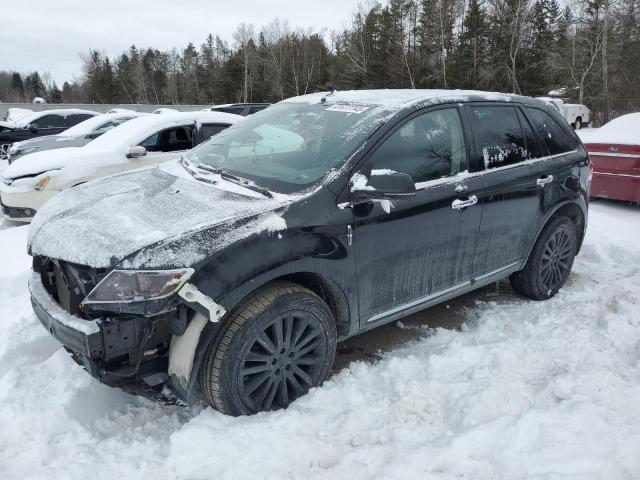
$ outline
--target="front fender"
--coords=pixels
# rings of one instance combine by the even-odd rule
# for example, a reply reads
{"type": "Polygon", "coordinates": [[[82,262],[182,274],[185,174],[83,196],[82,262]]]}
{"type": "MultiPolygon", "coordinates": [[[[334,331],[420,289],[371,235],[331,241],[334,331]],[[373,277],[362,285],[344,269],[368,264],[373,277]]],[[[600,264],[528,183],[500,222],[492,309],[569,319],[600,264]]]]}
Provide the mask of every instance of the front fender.
{"type": "MultiPolygon", "coordinates": [[[[349,305],[358,304],[356,300],[354,259],[346,240],[346,225],[324,226],[318,227],[306,227],[286,230],[278,233],[251,237],[218,252],[196,268],[196,273],[189,282],[221,306],[228,312],[222,318],[203,323],[198,313],[192,320],[195,336],[191,335],[189,348],[184,348],[185,342],[175,342],[176,346],[181,345],[183,351],[192,351],[192,368],[188,378],[171,375],[170,388],[187,403],[195,398],[198,374],[209,345],[216,340],[225,323],[234,313],[241,302],[253,292],[274,280],[296,274],[314,274],[339,287],[349,305]]],[[[358,325],[357,311],[349,310],[350,329],[358,325]]]]}

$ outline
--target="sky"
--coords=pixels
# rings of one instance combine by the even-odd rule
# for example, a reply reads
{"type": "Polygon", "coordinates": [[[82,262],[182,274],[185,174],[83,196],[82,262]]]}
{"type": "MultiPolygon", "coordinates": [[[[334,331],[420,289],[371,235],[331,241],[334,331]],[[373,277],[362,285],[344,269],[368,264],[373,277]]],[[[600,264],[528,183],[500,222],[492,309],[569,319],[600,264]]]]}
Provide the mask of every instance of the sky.
{"type": "Polygon", "coordinates": [[[9,8],[5,8],[0,29],[0,70],[49,72],[58,84],[81,75],[82,60],[79,55],[95,48],[111,56],[118,54],[133,44],[139,47],[152,47],[164,50],[184,48],[190,41],[199,46],[210,32],[232,43],[236,26],[242,22],[256,25],[256,30],[276,18],[289,21],[291,26],[312,27],[315,31],[341,29],[346,25],[357,5],[357,0],[170,0],[108,0],[104,1],[86,0],[11,0],[9,8]]]}

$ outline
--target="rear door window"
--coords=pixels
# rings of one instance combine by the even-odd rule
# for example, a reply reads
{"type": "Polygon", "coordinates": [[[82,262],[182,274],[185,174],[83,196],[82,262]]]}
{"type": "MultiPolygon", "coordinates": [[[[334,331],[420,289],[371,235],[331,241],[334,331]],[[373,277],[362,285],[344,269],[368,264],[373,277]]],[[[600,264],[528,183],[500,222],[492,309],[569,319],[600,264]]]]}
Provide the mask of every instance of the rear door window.
{"type": "Polygon", "coordinates": [[[535,153],[529,150],[526,138],[518,118],[516,108],[512,106],[492,106],[472,106],[471,110],[473,118],[476,145],[483,158],[485,169],[491,169],[516,164],[534,157],[535,153]]]}
{"type": "Polygon", "coordinates": [[[548,155],[555,155],[565,153],[576,149],[578,145],[577,141],[572,134],[568,126],[565,128],[561,125],[550,115],[542,110],[537,108],[527,107],[526,111],[527,115],[538,132],[548,150],[548,155]]]}
{"type": "Polygon", "coordinates": [[[524,132],[527,149],[528,150],[529,158],[540,158],[546,155],[546,153],[541,144],[533,128],[520,109],[518,109],[518,116],[522,127],[524,132]]]}
{"type": "Polygon", "coordinates": [[[453,176],[467,169],[467,159],[462,126],[457,108],[449,108],[441,110],[424,113],[410,120],[388,138],[384,143],[372,156],[372,170],[390,170],[411,175],[415,183],[453,176]]]}

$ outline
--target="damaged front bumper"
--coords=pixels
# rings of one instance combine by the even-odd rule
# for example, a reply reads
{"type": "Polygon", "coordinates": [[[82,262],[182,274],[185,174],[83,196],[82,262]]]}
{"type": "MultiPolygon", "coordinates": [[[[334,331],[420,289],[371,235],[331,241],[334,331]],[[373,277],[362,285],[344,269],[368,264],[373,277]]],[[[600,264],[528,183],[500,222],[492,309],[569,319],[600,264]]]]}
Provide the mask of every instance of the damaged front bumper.
{"type": "Polygon", "coordinates": [[[91,320],[81,318],[67,312],[53,299],[42,283],[41,276],[34,272],[29,279],[29,287],[33,309],[42,324],[72,355],[75,361],[100,382],[112,387],[121,389],[130,393],[144,396],[167,403],[179,403],[183,400],[165,388],[168,378],[169,344],[172,335],[164,326],[167,322],[162,318],[147,318],[140,316],[105,317],[91,320]]]}

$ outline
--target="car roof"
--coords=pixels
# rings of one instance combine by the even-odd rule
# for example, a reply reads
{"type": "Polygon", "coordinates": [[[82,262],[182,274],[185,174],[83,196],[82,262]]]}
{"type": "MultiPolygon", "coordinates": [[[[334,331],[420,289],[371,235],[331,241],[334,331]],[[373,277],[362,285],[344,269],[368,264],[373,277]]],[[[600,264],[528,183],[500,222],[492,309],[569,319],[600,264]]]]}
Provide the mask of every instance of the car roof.
{"type": "Polygon", "coordinates": [[[147,115],[130,120],[110,130],[95,140],[86,145],[85,148],[103,149],[115,146],[129,145],[133,142],[138,143],[141,137],[153,135],[159,129],[169,128],[194,122],[199,125],[205,123],[214,123],[231,125],[245,119],[244,117],[233,114],[221,112],[213,112],[193,111],[188,112],[164,113],[160,115],[147,115]]]}
{"type": "Polygon", "coordinates": [[[47,115],[62,115],[64,116],[78,114],[88,114],[94,116],[101,114],[98,112],[87,110],[70,108],[68,109],[49,109],[36,112],[20,117],[16,121],[16,125],[27,125],[35,120],[47,115]]]}
{"type": "Polygon", "coordinates": [[[359,90],[326,92],[310,94],[283,100],[283,102],[295,102],[318,103],[324,98],[328,104],[335,103],[349,103],[380,106],[388,110],[400,110],[405,108],[423,106],[440,103],[457,102],[486,101],[517,102],[541,105],[543,103],[529,97],[512,94],[471,90],[408,89],[382,89],[380,90],[359,90]]]}
{"type": "Polygon", "coordinates": [[[62,136],[72,136],[85,135],[90,133],[95,129],[102,126],[108,122],[125,118],[129,118],[131,119],[147,115],[147,114],[131,111],[125,111],[121,112],[107,113],[92,117],[66,130],[59,135],[62,136]]]}

